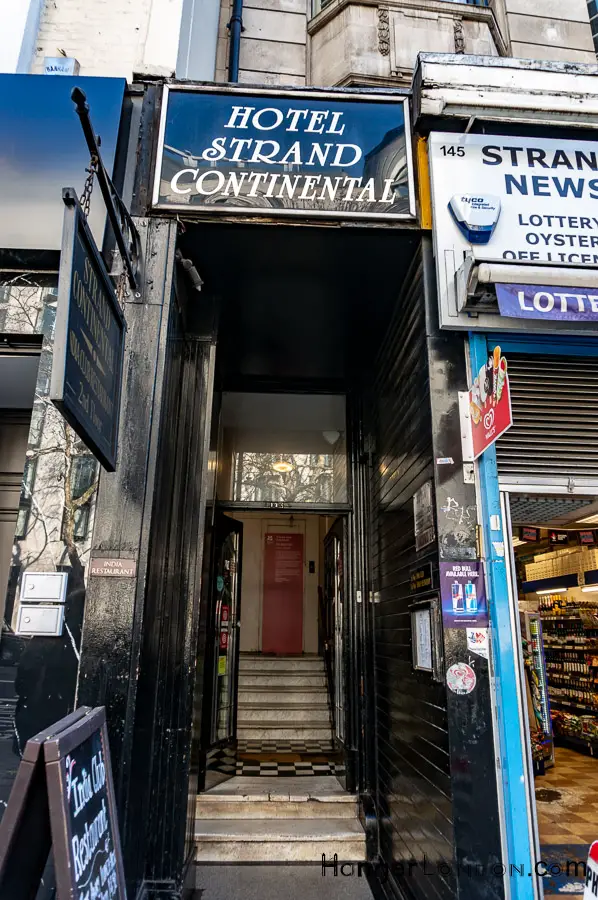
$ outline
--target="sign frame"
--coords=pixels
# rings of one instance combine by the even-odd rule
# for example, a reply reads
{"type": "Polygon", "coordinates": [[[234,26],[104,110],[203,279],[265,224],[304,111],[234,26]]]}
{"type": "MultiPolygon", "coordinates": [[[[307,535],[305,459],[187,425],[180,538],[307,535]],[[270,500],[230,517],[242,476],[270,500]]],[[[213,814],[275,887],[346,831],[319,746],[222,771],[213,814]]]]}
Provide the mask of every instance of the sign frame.
{"type": "Polygon", "coordinates": [[[105,707],[98,707],[63,731],[46,739],[43,745],[47,781],[48,797],[58,895],[65,900],[75,900],[79,891],[73,880],[73,867],[69,864],[71,841],[70,816],[64,802],[65,776],[63,761],[69,753],[99,731],[106,772],[106,791],[108,806],[108,820],[112,826],[113,851],[115,856],[119,900],[126,900],[127,896],[113,780],[106,720],[105,707]]]}
{"type": "MultiPolygon", "coordinates": [[[[541,204],[555,201],[556,187],[549,198],[541,176],[580,175],[562,167],[554,169],[527,166],[527,150],[542,149],[550,158],[559,147],[570,153],[596,151],[598,142],[574,137],[562,139],[546,136],[522,137],[512,133],[497,134],[496,129],[483,135],[446,131],[440,127],[431,131],[428,141],[428,152],[434,224],[432,232],[438,288],[439,325],[441,329],[473,331],[526,332],[540,334],[596,335],[598,322],[569,319],[527,318],[523,323],[519,318],[497,314],[498,308],[482,302],[474,306],[462,306],[467,300],[467,283],[463,263],[465,257],[476,265],[500,266],[504,274],[495,280],[505,283],[533,282],[541,285],[547,268],[551,274],[550,284],[572,285],[591,284],[596,263],[580,259],[584,253],[596,253],[596,248],[584,250],[585,242],[576,246],[546,245],[536,232],[544,227],[538,220],[554,218],[555,222],[543,230],[565,233],[571,230],[565,222],[562,227],[555,223],[566,213],[570,219],[587,217],[588,199],[577,198],[578,210],[544,209],[541,204]],[[464,198],[472,191],[481,198],[493,197],[501,201],[501,210],[495,231],[488,244],[469,242],[459,228],[448,205],[455,195],[463,192],[464,198]],[[485,185],[477,155],[483,145],[493,154],[487,173],[529,178],[522,193],[511,180],[507,191],[506,182],[493,178],[485,185]],[[517,165],[510,165],[510,148],[516,145],[521,149],[517,165]],[[537,194],[532,187],[531,178],[540,177],[537,194]],[[505,222],[509,227],[509,239],[503,244],[505,222]],[[522,239],[514,240],[513,229],[521,229],[522,239]],[[523,233],[527,231],[528,223],[534,235],[527,239],[523,233]],[[564,253],[564,260],[558,254],[566,249],[580,252],[564,253]],[[461,162],[465,164],[462,175],[458,175],[461,162]]],[[[560,204],[571,203],[569,188],[559,199],[560,204]]]]}
{"type": "Polygon", "coordinates": [[[424,600],[415,600],[409,604],[411,635],[411,660],[413,671],[421,671],[430,675],[434,681],[442,682],[444,678],[444,647],[442,634],[441,605],[438,592],[424,600]],[[418,613],[424,611],[429,612],[429,630],[431,665],[422,665],[418,649],[417,634],[418,636],[417,623],[418,613]]]}
{"type": "MultiPolygon", "coordinates": [[[[74,883],[70,852],[69,803],[64,794],[66,776],[64,767],[65,755],[99,732],[103,756],[105,779],[95,793],[104,787],[115,862],[114,869],[116,887],[115,900],[126,900],[126,886],[106,721],[105,706],[93,708],[82,706],[29,739],[25,746],[0,827],[0,892],[4,897],[7,891],[14,900],[27,900],[38,892],[50,851],[53,853],[58,895],[63,900],[76,900],[80,891],[74,883]],[[35,833],[35,841],[31,841],[31,833],[35,833]]],[[[86,801],[90,798],[83,785],[82,795],[86,801]]]]}
{"type": "Polygon", "coordinates": [[[50,392],[50,399],[58,409],[69,424],[106,470],[112,472],[116,467],[125,347],[126,322],[109,275],[90,230],[74,189],[66,188],[63,192],[65,207],[59,274],[57,308],[50,392]],[[117,385],[109,446],[103,448],[77,416],[66,393],[66,379],[70,313],[73,301],[72,292],[73,268],[76,242],[79,236],[100,277],[114,317],[120,330],[120,348],[115,357],[118,367],[114,377],[117,385]]]}
{"type": "Polygon", "coordinates": [[[202,217],[213,214],[218,218],[241,216],[245,218],[269,216],[275,220],[279,217],[358,220],[382,223],[403,222],[418,225],[418,206],[416,198],[411,119],[408,93],[403,89],[390,90],[380,94],[362,93],[351,89],[327,90],[317,90],[266,88],[255,88],[242,86],[178,84],[174,86],[164,84],[163,88],[157,144],[154,159],[154,172],[151,205],[152,210],[159,212],[167,210],[202,217]],[[186,92],[202,94],[219,94],[232,97],[236,95],[251,97],[277,97],[317,101],[322,100],[331,100],[366,104],[371,103],[393,102],[403,104],[405,138],[409,199],[409,212],[397,214],[349,212],[345,211],[271,208],[232,206],[217,206],[190,208],[182,204],[164,203],[159,202],[160,184],[164,148],[169,95],[171,91],[175,93],[186,92]]]}

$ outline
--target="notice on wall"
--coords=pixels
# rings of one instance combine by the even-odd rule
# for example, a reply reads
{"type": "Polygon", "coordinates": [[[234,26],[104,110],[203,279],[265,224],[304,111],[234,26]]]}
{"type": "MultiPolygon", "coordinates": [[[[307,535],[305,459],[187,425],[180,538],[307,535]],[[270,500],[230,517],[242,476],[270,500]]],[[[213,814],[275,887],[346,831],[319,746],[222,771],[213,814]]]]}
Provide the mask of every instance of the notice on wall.
{"type": "Polygon", "coordinates": [[[443,621],[446,628],[487,628],[489,623],[483,564],[481,561],[455,563],[447,562],[440,562],[440,581],[443,621]]]}
{"type": "Polygon", "coordinates": [[[287,533],[273,532],[265,535],[262,641],[262,652],[281,653],[301,653],[303,649],[303,601],[304,579],[304,534],[292,532],[287,533]]]}
{"type": "Polygon", "coordinates": [[[428,671],[433,671],[433,663],[431,607],[430,606],[412,611],[412,631],[413,653],[413,668],[428,671]]]}
{"type": "Polygon", "coordinates": [[[408,101],[399,96],[355,97],[312,91],[284,97],[267,92],[194,89],[188,90],[164,88],[163,114],[153,199],[155,207],[191,212],[319,216],[371,219],[402,219],[415,217],[408,101]]]}
{"type": "Polygon", "coordinates": [[[434,542],[435,538],[435,526],[433,500],[433,485],[431,480],[424,483],[416,492],[413,497],[415,538],[416,550],[419,551],[434,542]]]}

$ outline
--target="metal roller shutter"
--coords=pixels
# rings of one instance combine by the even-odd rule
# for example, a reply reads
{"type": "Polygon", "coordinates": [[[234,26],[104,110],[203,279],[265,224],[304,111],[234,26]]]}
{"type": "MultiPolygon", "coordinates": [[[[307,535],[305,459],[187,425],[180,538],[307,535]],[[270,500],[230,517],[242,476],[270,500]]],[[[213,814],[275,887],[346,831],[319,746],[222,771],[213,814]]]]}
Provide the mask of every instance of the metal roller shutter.
{"type": "Polygon", "coordinates": [[[509,354],[508,359],[514,425],[497,443],[497,459],[501,482],[521,484],[525,482],[565,484],[572,490],[581,487],[598,486],[598,357],[574,357],[528,354],[509,354]]]}

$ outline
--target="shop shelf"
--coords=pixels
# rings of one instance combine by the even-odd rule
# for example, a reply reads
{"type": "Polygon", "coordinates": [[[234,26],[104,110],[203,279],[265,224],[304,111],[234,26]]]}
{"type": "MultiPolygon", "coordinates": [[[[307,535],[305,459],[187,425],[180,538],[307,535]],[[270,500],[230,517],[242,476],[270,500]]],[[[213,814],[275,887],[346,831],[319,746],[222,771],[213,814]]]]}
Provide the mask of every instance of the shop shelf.
{"type": "Polygon", "coordinates": [[[580,704],[574,701],[563,700],[557,699],[551,696],[550,701],[551,707],[556,707],[554,708],[562,707],[575,710],[583,714],[594,715],[598,716],[598,707],[588,707],[582,704],[580,704]]]}

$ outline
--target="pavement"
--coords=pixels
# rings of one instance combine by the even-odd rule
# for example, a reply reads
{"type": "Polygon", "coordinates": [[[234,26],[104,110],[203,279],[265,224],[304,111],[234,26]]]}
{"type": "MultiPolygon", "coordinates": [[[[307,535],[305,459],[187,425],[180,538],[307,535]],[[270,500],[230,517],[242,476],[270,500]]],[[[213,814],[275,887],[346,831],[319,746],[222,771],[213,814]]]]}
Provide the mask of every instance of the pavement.
{"type": "Polygon", "coordinates": [[[196,865],[196,889],[192,900],[262,900],[279,900],[283,897],[287,900],[322,900],[323,895],[328,900],[372,900],[372,896],[365,874],[359,876],[357,864],[353,865],[353,875],[348,864],[344,867],[345,874],[341,874],[340,865],[335,876],[333,868],[327,868],[323,877],[321,864],[281,865],[248,864],[244,865],[196,865]]]}

